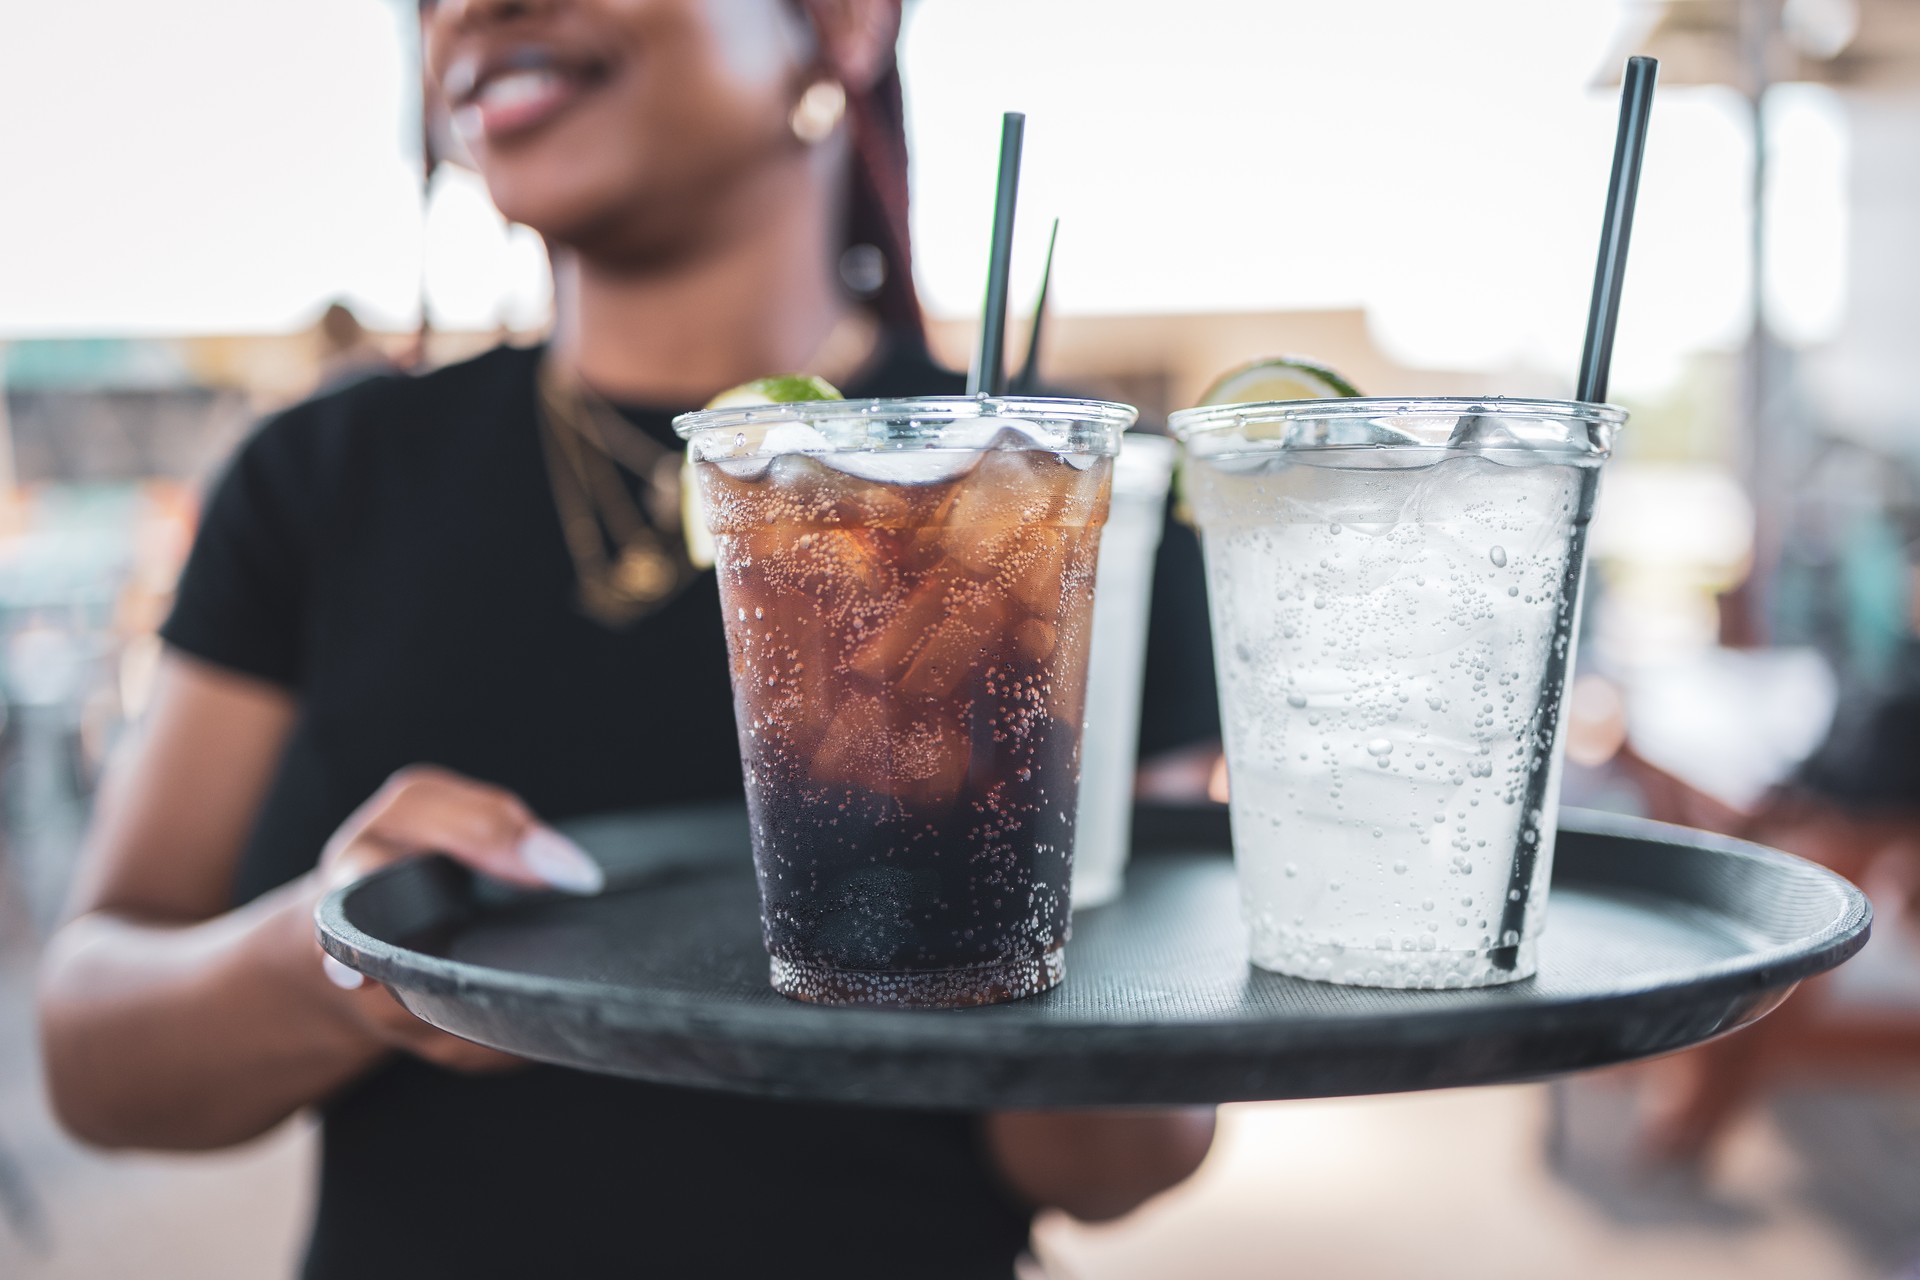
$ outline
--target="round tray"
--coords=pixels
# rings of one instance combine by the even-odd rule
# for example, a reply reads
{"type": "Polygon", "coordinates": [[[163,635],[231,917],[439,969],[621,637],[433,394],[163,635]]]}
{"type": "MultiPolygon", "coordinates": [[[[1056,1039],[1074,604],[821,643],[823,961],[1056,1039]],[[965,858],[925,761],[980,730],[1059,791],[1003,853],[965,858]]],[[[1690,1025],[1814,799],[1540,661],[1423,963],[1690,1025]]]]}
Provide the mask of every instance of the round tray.
{"type": "Polygon", "coordinates": [[[1061,987],[1011,1005],[933,1012],[821,1007],[790,1002],[770,990],[743,810],[687,810],[577,822],[565,828],[608,867],[611,888],[595,899],[519,895],[440,857],[403,862],[332,894],[318,912],[321,943],[334,957],[388,985],[413,1013],[451,1033],[533,1059],[658,1082],[818,1101],[966,1108],[1172,1104],[1364,1094],[1531,1079],[1676,1050],[1748,1024],[1776,1006],[1799,980],[1838,965],[1866,941],[1871,909],[1856,888],[1820,867],[1761,847],[1635,819],[1564,813],[1538,976],[1509,986],[1460,991],[1379,990],[1316,984],[1249,967],[1223,810],[1141,809],[1126,894],[1113,905],[1077,914],[1061,987]]]}

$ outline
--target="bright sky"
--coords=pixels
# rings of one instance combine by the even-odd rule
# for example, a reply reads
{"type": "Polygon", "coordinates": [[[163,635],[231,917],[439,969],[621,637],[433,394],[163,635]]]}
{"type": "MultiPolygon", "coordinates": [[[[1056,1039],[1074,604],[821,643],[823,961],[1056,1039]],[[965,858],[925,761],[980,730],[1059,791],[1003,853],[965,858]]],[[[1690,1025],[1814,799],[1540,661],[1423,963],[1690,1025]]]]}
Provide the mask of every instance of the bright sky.
{"type": "MultiPolygon", "coordinates": [[[[1571,369],[1578,352],[1613,129],[1615,92],[1596,83],[1615,53],[1621,0],[1181,0],[916,0],[903,44],[915,158],[915,234],[924,294],[933,311],[963,314],[979,304],[1000,111],[1029,112],[1016,297],[1035,288],[1047,219],[1063,219],[1054,295],[1060,312],[1145,312],[1364,305],[1389,352],[1418,367],[1571,369]]],[[[423,275],[436,322],[452,327],[537,319],[547,302],[537,241],[505,229],[469,176],[445,177],[423,219],[416,178],[410,5],[394,0],[65,0],[0,0],[0,171],[0,335],[277,331],[305,325],[329,297],[346,294],[374,324],[410,323],[423,275]]],[[[1627,391],[1664,382],[1688,350],[1733,345],[1743,326],[1746,134],[1740,101],[1724,89],[1667,87],[1655,115],[1616,359],[1615,386],[1627,391]]],[[[1832,96],[1796,87],[1774,100],[1778,244],[1772,293],[1787,337],[1813,341],[1833,329],[1843,301],[1845,136],[1832,96]]]]}

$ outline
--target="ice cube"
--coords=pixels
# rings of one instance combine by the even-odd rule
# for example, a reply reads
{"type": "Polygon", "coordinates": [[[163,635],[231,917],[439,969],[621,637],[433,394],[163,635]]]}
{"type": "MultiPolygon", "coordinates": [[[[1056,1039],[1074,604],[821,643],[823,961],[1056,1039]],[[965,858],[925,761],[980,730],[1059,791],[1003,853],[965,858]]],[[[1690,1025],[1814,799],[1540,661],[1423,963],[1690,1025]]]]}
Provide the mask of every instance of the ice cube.
{"type": "Polygon", "coordinates": [[[942,544],[949,559],[974,577],[990,578],[999,574],[1019,550],[1021,532],[1017,527],[995,526],[949,526],[941,533],[942,544]]]}
{"type": "Polygon", "coordinates": [[[761,441],[759,451],[766,456],[797,453],[826,453],[832,447],[826,436],[809,424],[793,422],[780,422],[769,427],[761,441]]]}
{"type": "Polygon", "coordinates": [[[904,485],[927,485],[951,481],[968,473],[979,461],[981,454],[973,450],[927,449],[847,452],[825,455],[820,460],[834,470],[876,483],[904,485]]]}
{"type": "Polygon", "coordinates": [[[848,668],[856,674],[877,682],[889,680],[899,674],[913,654],[950,609],[951,584],[941,576],[933,575],[923,579],[890,615],[878,620],[873,632],[848,659],[848,668]]]}
{"type": "Polygon", "coordinates": [[[767,474],[772,462],[771,456],[751,456],[753,457],[718,459],[713,463],[729,476],[742,481],[757,481],[767,474]]]}
{"type": "Polygon", "coordinates": [[[1447,444],[1454,449],[1537,450],[1549,452],[1569,452],[1564,426],[1557,419],[1509,411],[1504,413],[1462,414],[1453,427],[1447,444]]]}
{"type": "Polygon", "coordinates": [[[885,713],[879,701],[873,697],[853,696],[840,704],[809,762],[808,773],[816,782],[868,784],[870,779],[884,777],[886,762],[884,747],[885,713]]]}
{"type": "Polygon", "coordinates": [[[939,719],[922,719],[894,729],[887,736],[889,774],[871,789],[889,791],[904,801],[924,803],[948,800],[957,795],[964,783],[970,759],[971,744],[967,734],[939,719]]]}
{"type": "Polygon", "coordinates": [[[1069,445],[1066,429],[1029,420],[1012,418],[995,418],[988,421],[996,428],[987,447],[998,449],[1036,449],[1054,452],[1065,452],[1069,445]]]}
{"type": "Polygon", "coordinates": [[[1241,453],[1217,453],[1206,456],[1206,465],[1221,473],[1236,476],[1259,475],[1277,473],[1286,465],[1286,460],[1278,454],[1248,451],[1241,453]]]}
{"type": "Polygon", "coordinates": [[[970,743],[966,734],[941,719],[924,717],[904,718],[881,697],[855,695],[840,706],[809,762],[808,775],[818,783],[851,785],[908,802],[953,798],[963,784],[969,760],[970,743]]]}
{"type": "Polygon", "coordinates": [[[1026,554],[1020,574],[1011,585],[1013,593],[1019,601],[1038,616],[1051,617],[1056,615],[1061,606],[1063,595],[1062,577],[1077,534],[1070,531],[1047,529],[1031,530],[1022,545],[1026,554]]]}
{"type": "Polygon", "coordinates": [[[1052,654],[1057,643],[1057,630],[1051,623],[1035,618],[1027,618],[1015,628],[1015,642],[1023,656],[1034,662],[1044,661],[1052,654]]]}
{"type": "Polygon", "coordinates": [[[1077,634],[1056,632],[1057,645],[1044,661],[1048,691],[1048,711],[1057,720],[1078,732],[1083,727],[1087,689],[1087,666],[1090,648],[1083,632],[1077,634]]]}
{"type": "Polygon", "coordinates": [[[892,557],[880,531],[862,528],[828,528],[813,528],[792,542],[792,553],[783,567],[786,587],[817,608],[823,603],[836,612],[843,609],[864,610],[886,597],[893,585],[892,557]]]}
{"type": "Polygon", "coordinates": [[[996,589],[979,587],[966,594],[929,635],[900,680],[900,687],[907,693],[922,697],[944,697],[951,692],[968,673],[979,667],[990,650],[1005,651],[1006,645],[1001,636],[1010,610],[1006,596],[996,589]]]}

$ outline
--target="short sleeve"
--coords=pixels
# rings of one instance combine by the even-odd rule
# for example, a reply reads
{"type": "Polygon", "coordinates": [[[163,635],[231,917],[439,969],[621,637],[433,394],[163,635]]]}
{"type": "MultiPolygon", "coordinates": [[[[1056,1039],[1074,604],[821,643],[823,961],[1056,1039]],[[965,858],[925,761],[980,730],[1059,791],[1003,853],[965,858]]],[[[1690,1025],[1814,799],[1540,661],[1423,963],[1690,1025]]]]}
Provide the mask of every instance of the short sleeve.
{"type": "Polygon", "coordinates": [[[302,685],[304,646],[318,532],[313,488],[316,478],[302,438],[312,434],[299,409],[266,421],[239,449],[214,485],[178,587],[173,610],[159,633],[164,641],[193,658],[293,689],[302,685]]]}

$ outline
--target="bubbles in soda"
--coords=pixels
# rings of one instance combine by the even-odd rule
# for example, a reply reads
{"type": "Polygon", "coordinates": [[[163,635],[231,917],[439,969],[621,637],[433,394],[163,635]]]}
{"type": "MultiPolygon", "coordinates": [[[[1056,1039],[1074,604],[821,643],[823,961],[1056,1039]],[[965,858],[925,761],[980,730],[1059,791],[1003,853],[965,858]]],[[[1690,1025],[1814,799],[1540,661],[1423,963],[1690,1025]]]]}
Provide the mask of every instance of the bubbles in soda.
{"type": "Polygon", "coordinates": [[[1192,497],[1203,528],[1231,781],[1231,820],[1255,963],[1294,975],[1390,986],[1463,986],[1498,980],[1488,952],[1529,942],[1539,931],[1553,827],[1537,808],[1553,791],[1560,696],[1576,621],[1576,519],[1596,470],[1456,452],[1421,466],[1322,466],[1270,456],[1265,465],[1193,466],[1192,497]],[[1517,849],[1541,841],[1533,885],[1511,884],[1517,849]],[[1525,929],[1506,939],[1501,920],[1512,891],[1526,904],[1525,929]],[[1439,897],[1461,904],[1444,918],[1426,910],[1439,897]]]}
{"type": "Polygon", "coordinates": [[[696,469],[716,549],[767,943],[778,989],[798,998],[836,1002],[959,1005],[1018,998],[1058,982],[1068,920],[1069,877],[1095,558],[1107,500],[1111,462],[1010,447],[837,456],[780,455],[759,474],[736,475],[705,463],[696,469]]]}

